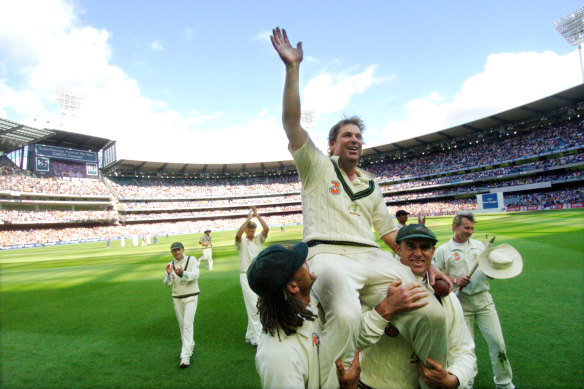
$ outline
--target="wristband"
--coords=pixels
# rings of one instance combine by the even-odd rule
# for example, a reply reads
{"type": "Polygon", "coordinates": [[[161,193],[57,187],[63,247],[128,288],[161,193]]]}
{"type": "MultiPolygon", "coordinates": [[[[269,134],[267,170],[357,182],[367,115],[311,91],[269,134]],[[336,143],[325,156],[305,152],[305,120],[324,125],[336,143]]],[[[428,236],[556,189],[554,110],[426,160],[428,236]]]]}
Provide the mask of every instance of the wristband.
{"type": "Polygon", "coordinates": [[[454,280],[454,284],[456,284],[456,282],[457,278],[455,276],[454,280]]]}

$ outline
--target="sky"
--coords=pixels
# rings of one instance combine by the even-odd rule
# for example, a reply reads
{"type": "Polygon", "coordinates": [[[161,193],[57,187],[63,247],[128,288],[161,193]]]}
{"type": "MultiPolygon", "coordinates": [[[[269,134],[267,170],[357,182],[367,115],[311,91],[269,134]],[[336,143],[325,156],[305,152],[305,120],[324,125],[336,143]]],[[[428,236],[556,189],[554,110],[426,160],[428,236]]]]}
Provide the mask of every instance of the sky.
{"type": "Polygon", "coordinates": [[[0,0],[0,117],[36,128],[58,129],[116,140],[117,159],[190,163],[237,163],[291,160],[281,121],[284,66],[268,39],[273,27],[285,27],[292,44],[303,41],[304,57],[300,73],[300,89],[303,112],[308,112],[303,124],[319,148],[326,152],[328,131],[332,125],[345,116],[360,115],[367,125],[364,147],[372,147],[418,136],[476,120],[556,93],[583,83],[579,54],[554,28],[553,22],[583,7],[580,1],[563,0],[391,1],[299,0],[295,1],[99,0],[0,0]],[[65,115],[57,102],[61,90],[80,101],[79,107],[65,115]]]}

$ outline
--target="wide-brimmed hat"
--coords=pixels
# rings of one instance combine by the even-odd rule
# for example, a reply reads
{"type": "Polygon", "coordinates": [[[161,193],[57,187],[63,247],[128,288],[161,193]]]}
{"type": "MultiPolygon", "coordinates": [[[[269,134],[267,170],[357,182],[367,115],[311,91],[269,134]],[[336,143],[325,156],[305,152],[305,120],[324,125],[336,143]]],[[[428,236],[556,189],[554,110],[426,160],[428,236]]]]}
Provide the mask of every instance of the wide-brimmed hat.
{"type": "Polygon", "coordinates": [[[248,268],[247,275],[250,288],[258,295],[267,298],[277,293],[289,282],[293,279],[295,274],[306,261],[308,250],[306,243],[302,242],[291,247],[287,247],[280,245],[273,245],[261,251],[248,268]]]}
{"type": "Polygon", "coordinates": [[[503,279],[512,278],[520,274],[523,268],[523,262],[520,253],[511,245],[504,243],[494,247],[490,248],[486,250],[479,256],[478,261],[479,266],[482,272],[489,277],[497,279],[503,279]]]}

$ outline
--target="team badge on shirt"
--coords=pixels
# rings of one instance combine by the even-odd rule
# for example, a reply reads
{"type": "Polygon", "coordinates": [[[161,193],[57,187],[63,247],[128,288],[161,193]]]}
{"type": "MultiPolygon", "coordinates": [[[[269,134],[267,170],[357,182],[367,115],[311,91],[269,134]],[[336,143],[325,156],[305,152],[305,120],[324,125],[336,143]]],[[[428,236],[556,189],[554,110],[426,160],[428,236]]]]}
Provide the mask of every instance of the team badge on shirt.
{"type": "Polygon", "coordinates": [[[331,181],[331,185],[332,184],[329,188],[329,192],[333,195],[339,195],[340,193],[340,183],[337,181],[331,181]]]}
{"type": "Polygon", "coordinates": [[[390,323],[388,323],[388,324],[384,331],[387,336],[392,337],[397,337],[399,334],[399,330],[394,326],[390,323]]]}
{"type": "Polygon", "coordinates": [[[319,351],[320,339],[317,333],[313,333],[312,335],[312,339],[313,347],[315,347],[317,348],[317,352],[319,351]]]}
{"type": "Polygon", "coordinates": [[[454,259],[455,261],[459,261],[460,259],[460,257],[458,253],[456,251],[454,254],[454,259]]]}
{"type": "Polygon", "coordinates": [[[358,204],[355,202],[353,202],[349,207],[349,212],[351,215],[360,216],[358,204]]]}

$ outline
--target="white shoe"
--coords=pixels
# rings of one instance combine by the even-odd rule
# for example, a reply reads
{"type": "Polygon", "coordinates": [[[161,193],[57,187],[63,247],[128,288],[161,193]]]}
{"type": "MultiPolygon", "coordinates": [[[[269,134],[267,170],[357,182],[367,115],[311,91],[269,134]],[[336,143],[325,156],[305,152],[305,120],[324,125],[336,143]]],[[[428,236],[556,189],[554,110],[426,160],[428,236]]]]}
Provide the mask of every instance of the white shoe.
{"type": "Polygon", "coordinates": [[[180,368],[187,368],[190,364],[190,358],[181,358],[180,368]]]}

